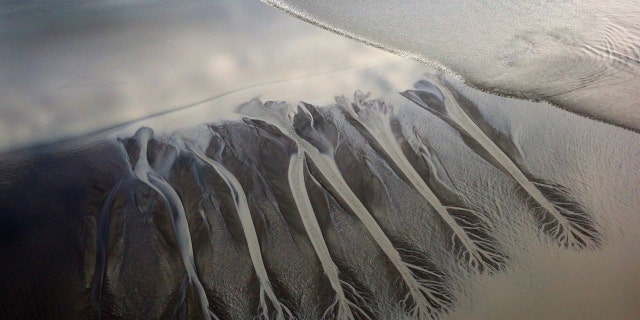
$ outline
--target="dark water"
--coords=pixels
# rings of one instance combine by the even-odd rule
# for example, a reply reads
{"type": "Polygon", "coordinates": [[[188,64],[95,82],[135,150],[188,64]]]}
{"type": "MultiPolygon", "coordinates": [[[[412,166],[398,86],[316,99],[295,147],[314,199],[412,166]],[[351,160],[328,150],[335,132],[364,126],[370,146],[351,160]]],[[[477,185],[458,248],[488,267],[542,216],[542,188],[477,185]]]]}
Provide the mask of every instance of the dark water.
{"type": "MultiPolygon", "coordinates": [[[[484,93],[422,65],[359,44],[298,21],[260,3],[191,3],[182,7],[160,2],[105,6],[89,3],[71,3],[42,14],[43,4],[6,6],[4,22],[17,28],[8,37],[60,34],[58,49],[75,42],[71,55],[35,53],[48,68],[24,75],[3,110],[8,128],[0,161],[0,316],[9,319],[249,319],[255,317],[281,319],[633,319],[638,313],[640,221],[640,141],[636,132],[573,114],[548,104],[506,98],[484,93]],[[26,114],[62,114],[39,132],[19,117],[11,118],[28,99],[18,93],[32,90],[37,93],[26,114]],[[34,15],[44,26],[19,24],[18,15],[34,15]],[[80,84],[51,91],[49,85],[71,79],[80,84]],[[183,46],[175,48],[157,40],[169,35],[183,46]],[[90,69],[67,69],[83,57],[90,69]],[[112,85],[125,72],[133,82],[112,85]],[[73,26],[96,26],[101,28],[72,32],[73,26]],[[136,63],[121,65],[123,57],[136,63]]],[[[16,40],[5,45],[15,52],[30,52],[42,44],[16,40]]],[[[13,68],[27,68],[27,61],[15,54],[13,68]]],[[[18,73],[5,70],[4,78],[18,73]]]]}

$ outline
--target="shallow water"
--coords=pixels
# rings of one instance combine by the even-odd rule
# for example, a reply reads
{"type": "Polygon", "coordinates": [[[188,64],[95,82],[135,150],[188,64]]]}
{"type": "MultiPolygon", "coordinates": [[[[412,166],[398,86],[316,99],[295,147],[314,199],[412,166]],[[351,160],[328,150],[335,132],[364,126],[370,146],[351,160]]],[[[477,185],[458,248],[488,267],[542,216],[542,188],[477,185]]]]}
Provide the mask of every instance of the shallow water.
{"type": "Polygon", "coordinates": [[[640,131],[640,118],[638,110],[640,103],[640,40],[640,2],[633,0],[607,1],[532,1],[520,2],[488,1],[479,2],[462,0],[448,1],[385,1],[381,3],[370,1],[351,3],[338,1],[278,0],[265,0],[265,2],[329,30],[432,65],[455,74],[474,86],[495,93],[536,100],[545,100],[568,110],[634,130],[640,131]]]}
{"type": "MultiPolygon", "coordinates": [[[[512,99],[485,93],[419,63],[353,42],[296,20],[259,2],[195,3],[178,8],[170,4],[142,2],[136,5],[76,4],[43,16],[26,5],[2,12],[17,29],[3,38],[49,33],[44,27],[20,25],[12,14],[19,12],[56,22],[65,36],[58,45],[77,43],[69,58],[54,51],[35,60],[49,67],[23,76],[2,114],[7,132],[0,158],[0,316],[8,318],[247,319],[252,317],[315,319],[631,319],[638,315],[640,222],[640,141],[636,132],[567,112],[547,103],[512,99]],[[39,92],[26,114],[63,114],[34,131],[19,117],[10,118],[28,99],[21,92],[39,92]],[[53,82],[82,81],[82,72],[100,78],[87,89],[44,90],[53,82]],[[162,63],[172,63],[183,77],[156,80],[156,75],[166,74],[162,63]],[[70,35],[71,26],[95,25],[99,21],[103,27],[70,35]],[[153,40],[167,35],[184,45],[177,49],[153,40]],[[103,96],[127,95],[131,100],[99,104],[103,96]],[[114,87],[108,84],[128,72],[135,81],[114,87]],[[89,69],[68,70],[69,62],[86,59],[89,69]],[[232,69],[206,66],[222,64],[222,52],[234,60],[232,69]],[[112,41],[99,58],[93,58],[103,42],[112,41]],[[88,13],[101,19],[67,19],[88,13]],[[123,57],[138,61],[128,66],[119,64],[123,57]],[[120,32],[104,33],[118,23],[120,32]]],[[[4,45],[16,52],[29,52],[42,44],[17,40],[4,45]]],[[[12,61],[25,68],[27,62],[16,54],[12,61]]],[[[18,74],[5,70],[4,79],[18,74]]]]}
{"type": "MultiPolygon", "coordinates": [[[[52,142],[81,135],[161,112],[169,112],[207,100],[223,98],[230,102],[218,104],[218,108],[229,105],[228,110],[253,97],[293,100],[303,98],[315,103],[327,103],[333,100],[333,94],[350,93],[341,88],[363,85],[374,91],[398,80],[397,76],[371,77],[363,67],[404,60],[392,55],[317,29],[255,1],[190,1],[178,6],[169,1],[111,2],[105,5],[95,1],[70,0],[63,4],[48,5],[35,1],[22,1],[11,4],[3,4],[0,13],[0,95],[4,97],[0,114],[0,150],[52,142]],[[310,86],[302,86],[299,80],[324,77],[325,85],[318,89],[310,86]],[[333,74],[354,69],[362,71],[339,76],[333,74]],[[275,83],[289,83],[288,87],[263,87],[275,83]]],[[[392,64],[387,68],[398,69],[397,73],[420,72],[418,64],[400,63],[398,67],[392,64]]]]}

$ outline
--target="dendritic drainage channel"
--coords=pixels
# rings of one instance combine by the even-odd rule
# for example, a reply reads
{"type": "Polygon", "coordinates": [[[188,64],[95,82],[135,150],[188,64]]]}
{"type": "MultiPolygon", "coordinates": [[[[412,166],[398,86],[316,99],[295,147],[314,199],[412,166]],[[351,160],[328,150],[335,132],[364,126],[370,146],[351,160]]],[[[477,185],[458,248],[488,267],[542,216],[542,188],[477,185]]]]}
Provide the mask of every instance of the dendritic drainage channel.
{"type": "MultiPolygon", "coordinates": [[[[2,168],[39,168],[5,175],[3,206],[7,223],[22,227],[13,232],[29,234],[40,207],[47,206],[56,214],[37,218],[49,225],[46,240],[23,237],[15,248],[66,244],[67,251],[58,251],[59,259],[77,270],[48,276],[43,291],[52,296],[55,281],[81,284],[68,295],[77,303],[63,311],[49,305],[36,309],[39,316],[66,314],[70,316],[87,315],[96,319],[131,318],[225,319],[443,319],[456,309],[461,290],[473,276],[495,276],[509,271],[516,251],[536,242],[565,252],[595,252],[607,241],[598,216],[573,188],[554,176],[539,173],[527,156],[533,153],[518,143],[516,134],[495,125],[476,104],[444,79],[433,77],[416,82],[414,89],[403,91],[393,104],[358,91],[351,97],[338,97],[332,106],[252,100],[237,108],[242,119],[206,124],[192,130],[167,136],[155,134],[151,128],[142,127],[131,137],[22,156],[20,163],[4,160],[2,168]],[[438,128],[449,144],[429,133],[421,123],[438,128]],[[40,186],[18,195],[28,180],[40,181],[40,186]],[[6,197],[28,199],[28,207],[16,207],[6,197]],[[452,161],[448,150],[465,153],[466,161],[452,161]],[[480,190],[472,186],[499,183],[499,187],[480,190]]],[[[12,316],[24,315],[23,303],[1,311],[12,316]]],[[[16,263],[0,267],[20,275],[16,263]]],[[[8,249],[15,237],[3,230],[8,249]]]]}

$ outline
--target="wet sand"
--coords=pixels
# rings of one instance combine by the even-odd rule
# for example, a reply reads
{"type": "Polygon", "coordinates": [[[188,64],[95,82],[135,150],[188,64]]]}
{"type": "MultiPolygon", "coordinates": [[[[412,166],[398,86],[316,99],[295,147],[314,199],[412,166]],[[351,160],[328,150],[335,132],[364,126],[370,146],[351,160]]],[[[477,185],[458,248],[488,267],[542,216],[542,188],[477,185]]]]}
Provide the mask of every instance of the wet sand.
{"type": "Polygon", "coordinates": [[[428,77],[411,88],[377,99],[358,92],[352,97],[338,97],[335,104],[323,106],[252,100],[237,107],[238,119],[208,123],[167,135],[143,126],[129,137],[126,127],[119,139],[87,137],[45,147],[1,154],[2,258],[2,316],[14,318],[180,318],[241,319],[258,315],[271,318],[456,318],[480,315],[496,318],[624,318],[638,312],[634,296],[640,280],[635,273],[608,270],[629,270],[640,261],[631,248],[640,242],[637,234],[640,178],[637,158],[640,152],[637,134],[562,111],[549,105],[496,97],[470,89],[451,79],[428,77]],[[579,308],[583,301],[590,301],[589,314],[579,308]]]}

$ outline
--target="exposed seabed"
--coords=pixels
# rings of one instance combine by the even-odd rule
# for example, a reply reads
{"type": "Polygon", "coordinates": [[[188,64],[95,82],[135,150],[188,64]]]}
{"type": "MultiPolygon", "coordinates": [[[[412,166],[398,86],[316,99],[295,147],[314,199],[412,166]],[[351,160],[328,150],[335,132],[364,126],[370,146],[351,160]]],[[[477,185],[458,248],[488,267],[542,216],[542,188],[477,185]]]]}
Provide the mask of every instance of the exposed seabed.
{"type": "Polygon", "coordinates": [[[637,304],[640,258],[637,252],[640,203],[640,141],[635,133],[568,113],[548,105],[497,97],[469,89],[446,77],[428,76],[403,92],[377,99],[358,91],[351,97],[337,97],[334,105],[252,100],[238,106],[235,117],[165,134],[143,125],[132,136],[120,135],[118,139],[89,137],[43,147],[8,152],[0,156],[0,246],[1,316],[8,318],[56,318],[353,319],[466,319],[470,318],[539,319],[623,318],[640,313],[637,304]]]}

